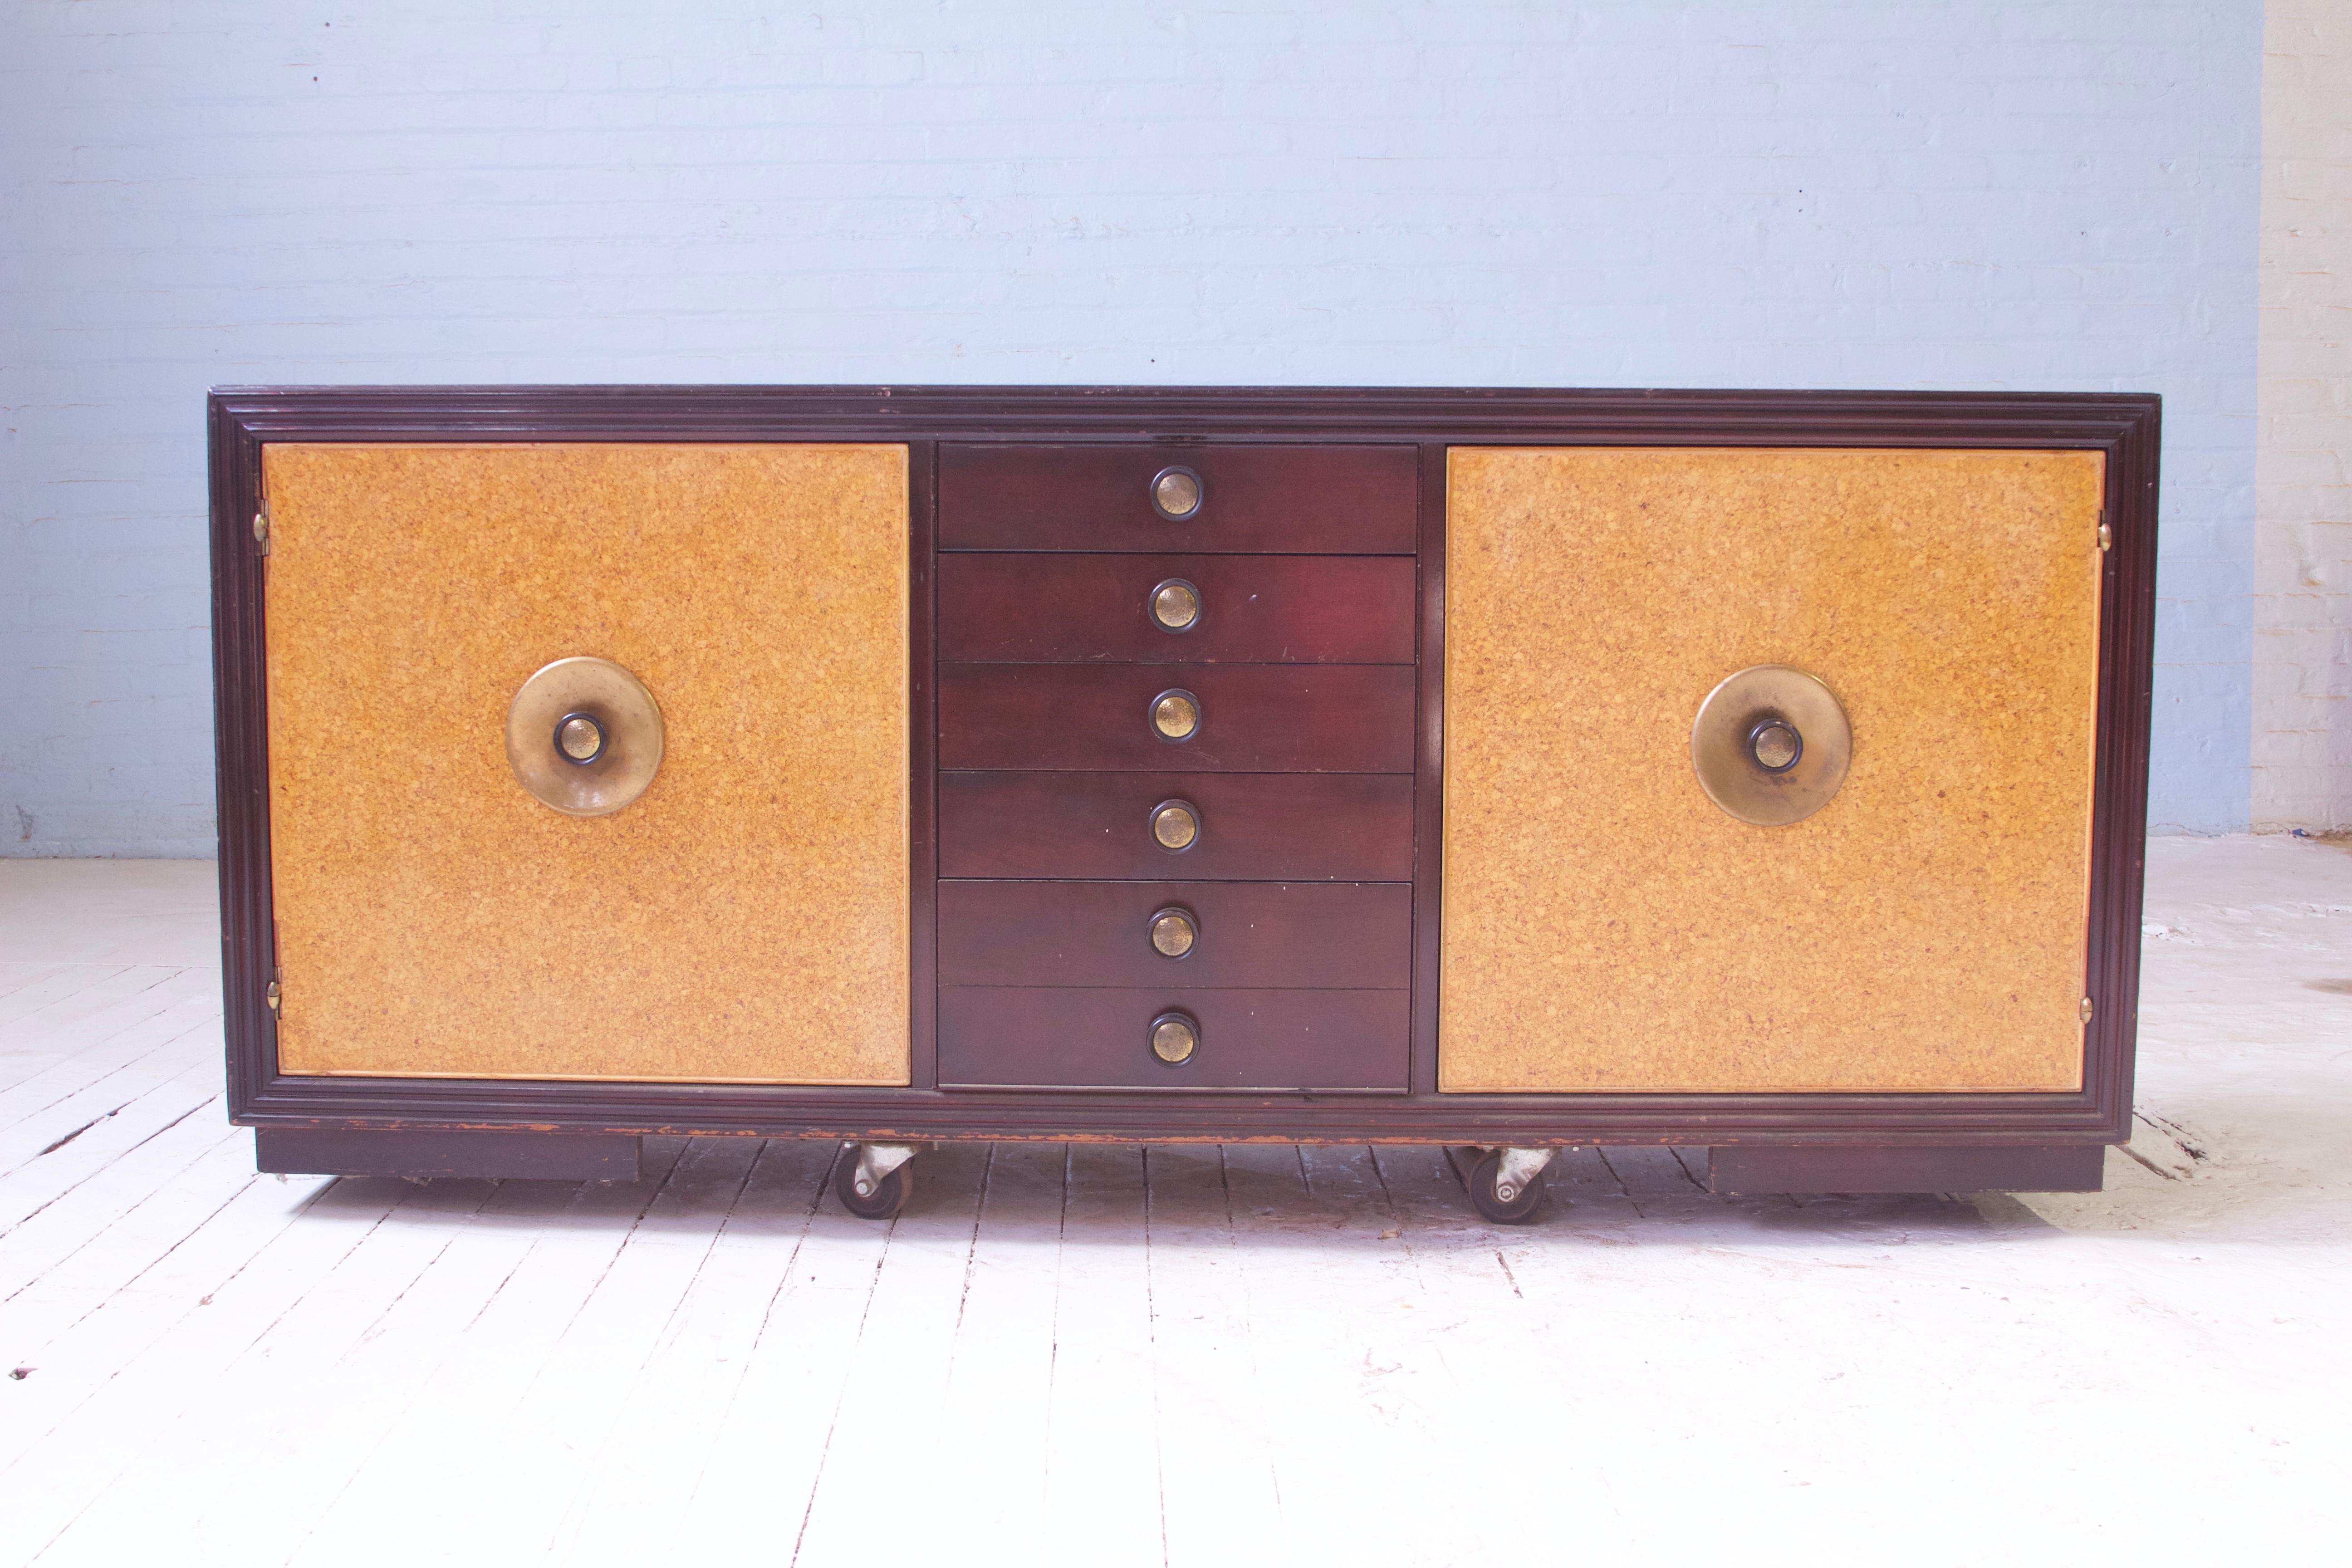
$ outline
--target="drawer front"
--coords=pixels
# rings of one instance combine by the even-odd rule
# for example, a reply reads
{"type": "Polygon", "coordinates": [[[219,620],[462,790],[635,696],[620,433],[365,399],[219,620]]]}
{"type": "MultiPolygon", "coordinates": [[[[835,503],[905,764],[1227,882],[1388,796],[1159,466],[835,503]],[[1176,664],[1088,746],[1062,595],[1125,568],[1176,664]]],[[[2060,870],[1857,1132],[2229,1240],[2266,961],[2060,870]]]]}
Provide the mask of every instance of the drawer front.
{"type": "Polygon", "coordinates": [[[942,549],[1412,554],[1416,547],[1418,452],[1412,447],[1161,445],[1058,447],[944,445],[939,450],[939,527],[942,549]],[[1162,515],[1153,503],[1154,479],[1172,466],[1191,470],[1201,481],[1198,509],[1181,520],[1162,515]]]}
{"type": "Polygon", "coordinates": [[[940,873],[949,878],[1079,878],[1304,880],[1409,880],[1412,874],[1413,781],[1410,775],[1320,775],[1023,772],[942,773],[938,791],[940,873]],[[1191,803],[1198,819],[1197,837],[1181,853],[1163,847],[1152,833],[1151,813],[1171,799],[1191,803]]]}
{"type": "Polygon", "coordinates": [[[1409,557],[950,553],[940,557],[938,578],[940,658],[952,661],[1079,663],[1116,661],[1409,664],[1414,657],[1415,563],[1409,557]],[[1161,615],[1180,630],[1153,619],[1155,591],[1172,584],[1161,615]],[[1186,586],[1196,607],[1186,624],[1186,586]]]}
{"type": "Polygon", "coordinates": [[[1404,1091],[1408,1081],[1409,993],[1402,990],[1178,990],[1155,988],[989,987],[949,986],[940,993],[938,1062],[942,1088],[1100,1088],[1146,1090],[1404,1091]],[[1183,1065],[1169,1067],[1153,1055],[1150,1039],[1154,1019],[1178,1009],[1197,1024],[1197,1047],[1183,1065]]]}
{"type": "Polygon", "coordinates": [[[1410,984],[1412,889],[1409,884],[1310,883],[947,881],[939,888],[939,974],[942,985],[1402,989],[1410,984]]]}
{"type": "Polygon", "coordinates": [[[942,768],[1162,770],[1259,772],[1409,773],[1412,766],[1413,668],[1409,666],[1045,666],[942,664],[939,687],[940,764],[942,768]],[[1196,698],[1200,721],[1190,740],[1163,741],[1150,722],[1156,696],[1179,688],[1196,698]]]}

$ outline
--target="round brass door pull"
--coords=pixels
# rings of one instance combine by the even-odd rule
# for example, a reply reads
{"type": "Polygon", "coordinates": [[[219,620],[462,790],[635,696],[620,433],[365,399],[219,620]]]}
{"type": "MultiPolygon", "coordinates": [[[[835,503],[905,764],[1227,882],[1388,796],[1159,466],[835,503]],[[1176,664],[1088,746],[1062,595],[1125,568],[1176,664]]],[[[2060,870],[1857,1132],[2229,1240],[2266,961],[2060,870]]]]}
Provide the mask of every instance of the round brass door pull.
{"type": "Polygon", "coordinates": [[[508,761],[520,784],[542,804],[571,816],[594,816],[620,811],[645,793],[660,767],[665,747],[665,730],[658,705],[645,685],[622,666],[596,657],[573,657],[554,661],[530,676],[510,700],[505,735],[508,761]]]}
{"type": "Polygon", "coordinates": [[[1181,800],[1170,800],[1156,805],[1151,812],[1150,821],[1153,838],[1162,848],[1173,852],[1181,852],[1190,848],[1197,840],[1201,824],[1199,810],[1192,802],[1181,800]]]}
{"type": "Polygon", "coordinates": [[[1719,683],[1700,705],[1690,734],[1692,763],[1702,789],[1719,808],[1738,820],[1760,826],[1788,826],[1813,815],[1837,795],[1846,777],[1852,752],[1852,727],[1841,704],[1820,679],[1792,667],[1768,664],[1740,670],[1719,683]]]}
{"type": "Polygon", "coordinates": [[[1171,906],[1157,910],[1150,919],[1148,934],[1153,949],[1161,955],[1172,959],[1182,959],[1192,951],[1198,940],[1199,927],[1197,919],[1191,910],[1178,906],[1171,906]]]}
{"type": "Polygon", "coordinates": [[[1173,634],[1189,631],[1199,622],[1202,607],[1199,591],[1193,584],[1181,579],[1168,579],[1155,585],[1149,598],[1149,615],[1154,625],[1162,631],[1173,634]]]}
{"type": "Polygon", "coordinates": [[[1199,475],[1189,468],[1171,465],[1154,475],[1150,489],[1151,503],[1160,516],[1170,521],[1186,521],[1198,513],[1204,500],[1204,488],[1199,475]]]}
{"type": "Polygon", "coordinates": [[[1199,699],[1188,690],[1175,689],[1161,692],[1151,700],[1150,721],[1154,732],[1165,741],[1179,743],[1189,741],[1198,732],[1202,718],[1199,699]]]}
{"type": "Polygon", "coordinates": [[[1155,1016],[1149,1028],[1148,1040],[1151,1054],[1163,1064],[1171,1067],[1182,1066],[1193,1057],[1200,1043],[1200,1029],[1196,1019],[1180,1010],[1171,1010],[1155,1016]]]}

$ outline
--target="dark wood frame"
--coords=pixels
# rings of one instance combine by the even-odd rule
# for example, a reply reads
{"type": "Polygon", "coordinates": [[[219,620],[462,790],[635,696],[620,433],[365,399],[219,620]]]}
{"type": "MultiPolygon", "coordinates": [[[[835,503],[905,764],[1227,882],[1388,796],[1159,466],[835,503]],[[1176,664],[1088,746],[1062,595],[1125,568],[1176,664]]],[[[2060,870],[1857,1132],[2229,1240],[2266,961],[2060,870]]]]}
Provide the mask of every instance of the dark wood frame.
{"type": "Polygon", "coordinates": [[[2127,1139],[2137,1009],[2155,597],[2159,399],[2150,395],[1864,392],[712,386],[215,390],[209,401],[215,663],[224,987],[230,1113],[236,1123],[270,1128],[432,1129],[868,1138],[1943,1146],[2112,1142],[2127,1139]],[[909,445],[912,505],[913,1071],[917,1086],[933,1082],[936,1059],[934,689],[936,442],[944,441],[1155,442],[1180,451],[1202,441],[1378,442],[1420,447],[1421,569],[1412,1093],[1401,1098],[981,1091],[634,1083],[292,1077],[278,1073],[266,988],[274,975],[260,551],[252,531],[266,442],[599,441],[881,441],[909,445]],[[2105,569],[2086,992],[2095,1001],[2081,1091],[2025,1094],[1437,1095],[1435,1091],[1438,831],[1442,819],[1444,449],[1455,445],[1606,445],[2092,449],[2107,455],[2105,569]]]}

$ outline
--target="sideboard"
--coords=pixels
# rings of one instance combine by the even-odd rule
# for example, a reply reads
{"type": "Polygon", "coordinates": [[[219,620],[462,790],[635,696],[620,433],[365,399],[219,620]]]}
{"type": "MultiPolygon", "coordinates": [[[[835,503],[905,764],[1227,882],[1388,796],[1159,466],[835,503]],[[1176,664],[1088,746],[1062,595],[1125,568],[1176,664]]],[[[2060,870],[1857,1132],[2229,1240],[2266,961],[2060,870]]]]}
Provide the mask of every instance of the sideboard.
{"type": "Polygon", "coordinates": [[[1557,1149],[1618,1142],[1703,1147],[1717,1191],[2095,1190],[2105,1145],[2128,1138],[2149,719],[2159,406],[2144,395],[1352,389],[824,387],[223,388],[209,402],[225,1012],[232,1118],[256,1129],[263,1169],[337,1173],[626,1177],[647,1134],[837,1139],[838,1197],[857,1214],[897,1213],[928,1144],[960,1139],[1444,1143],[1489,1219],[1528,1218],[1557,1149]]]}

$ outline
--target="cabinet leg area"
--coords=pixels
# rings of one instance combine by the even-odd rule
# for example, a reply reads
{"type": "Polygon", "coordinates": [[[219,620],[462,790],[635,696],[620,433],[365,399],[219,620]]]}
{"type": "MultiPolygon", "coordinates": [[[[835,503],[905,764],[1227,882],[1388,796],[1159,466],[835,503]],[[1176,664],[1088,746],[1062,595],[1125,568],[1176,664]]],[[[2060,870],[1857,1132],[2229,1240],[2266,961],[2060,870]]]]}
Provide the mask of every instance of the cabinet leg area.
{"type": "Polygon", "coordinates": [[[1448,1147],[1447,1154],[1479,1215],[1494,1224],[1528,1224],[1545,1196],[1545,1171],[1558,1154],[1557,1148],[1486,1147],[1448,1147]]]}
{"type": "Polygon", "coordinates": [[[639,1179],[640,1140],[636,1136],[475,1131],[401,1131],[263,1127],[256,1129],[257,1169],[265,1173],[425,1178],[437,1177],[625,1182],[639,1179]]]}
{"type": "Polygon", "coordinates": [[[860,1218],[886,1220],[896,1216],[913,1192],[914,1173],[910,1163],[919,1150],[915,1144],[867,1142],[845,1145],[835,1163],[835,1186],[836,1195],[845,1209],[860,1218]]]}
{"type": "Polygon", "coordinates": [[[1992,1191],[2028,1192],[2100,1192],[2105,1150],[2103,1144],[1982,1146],[1717,1146],[1709,1151],[1708,1190],[1726,1195],[1831,1193],[1868,1194],[1992,1191]]]}

